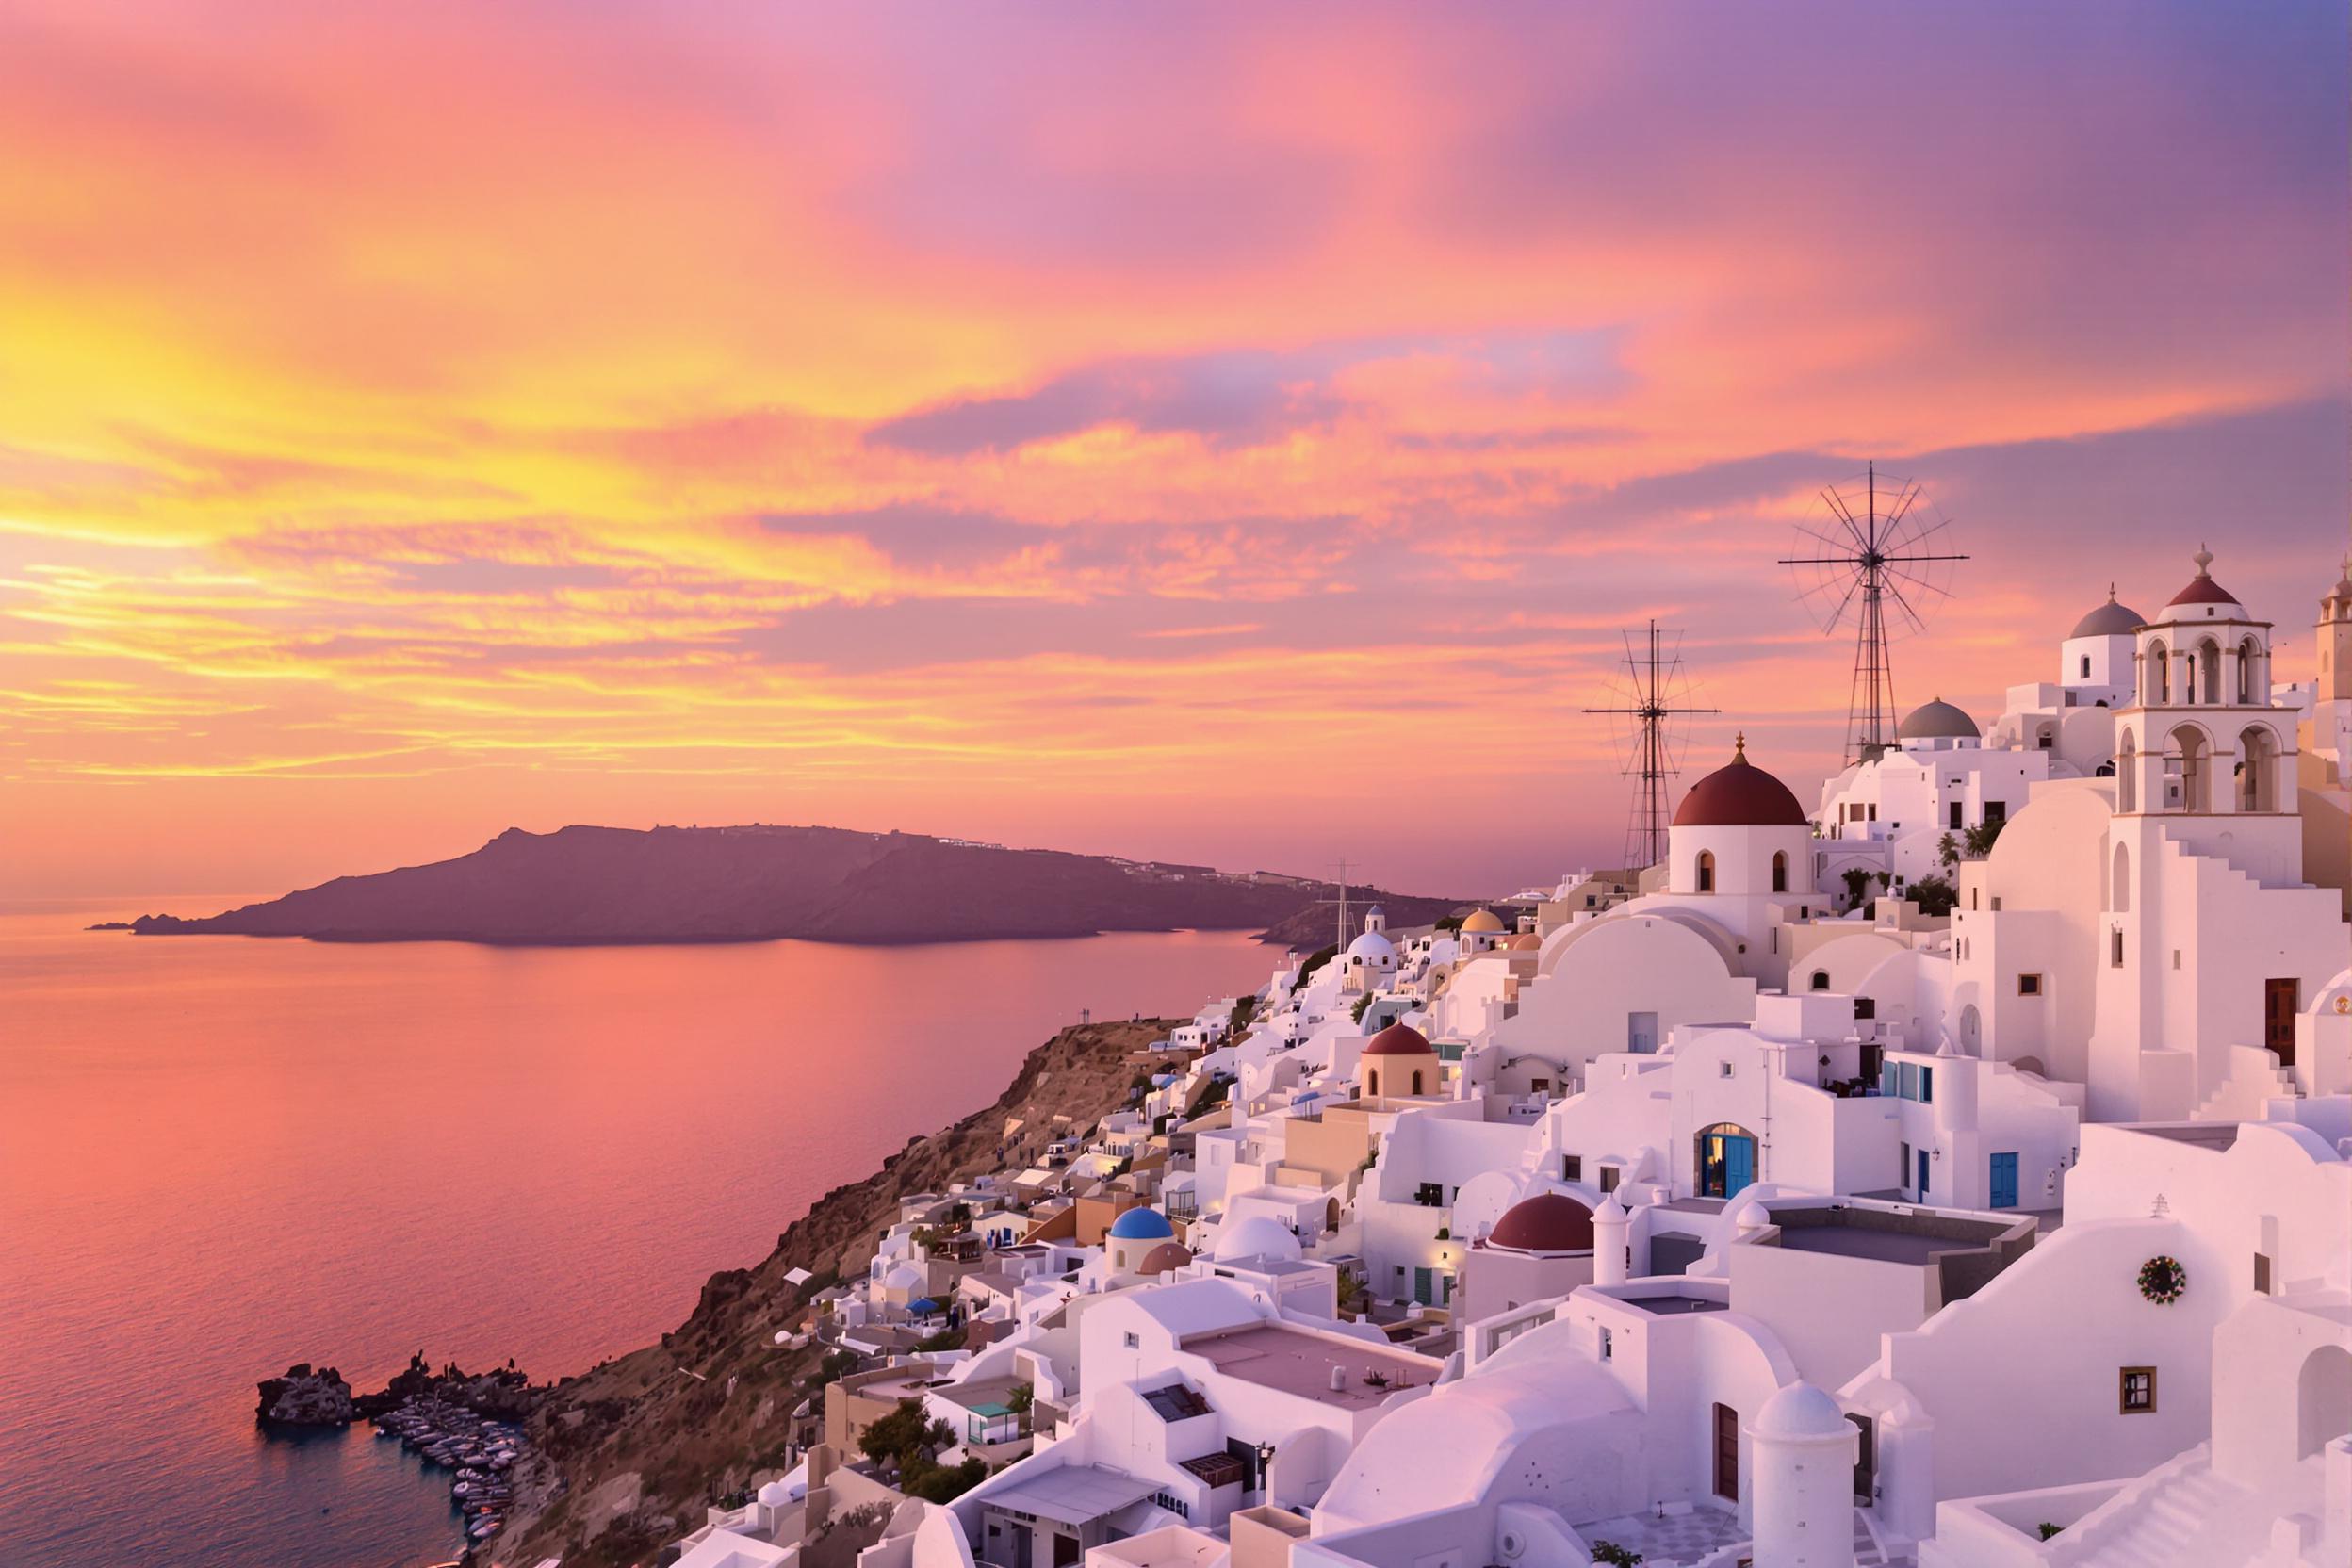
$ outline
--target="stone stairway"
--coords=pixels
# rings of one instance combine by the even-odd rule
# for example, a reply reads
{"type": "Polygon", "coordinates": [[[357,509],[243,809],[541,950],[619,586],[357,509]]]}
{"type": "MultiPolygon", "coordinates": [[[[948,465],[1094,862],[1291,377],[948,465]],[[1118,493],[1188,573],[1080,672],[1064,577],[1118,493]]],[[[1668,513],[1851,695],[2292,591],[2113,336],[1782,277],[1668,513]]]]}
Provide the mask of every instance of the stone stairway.
{"type": "Polygon", "coordinates": [[[2193,1120],[2260,1120],[2264,1102],[2277,1098],[2296,1098],[2301,1093],[2289,1070],[2279,1066],[2274,1054],[2262,1047],[2237,1047],[2232,1050],[2230,1073],[2193,1113],[2193,1120]]]}
{"type": "Polygon", "coordinates": [[[2058,1544],[2050,1555],[2050,1564],[2075,1568],[2246,1568],[2268,1548],[2273,1510],[2261,1497],[2213,1472],[2208,1459],[2200,1453],[2195,1462],[2175,1471],[2136,1499],[2134,1505],[2120,1517],[2096,1524],[2083,1522],[2082,1551],[2073,1554],[2058,1544]]]}

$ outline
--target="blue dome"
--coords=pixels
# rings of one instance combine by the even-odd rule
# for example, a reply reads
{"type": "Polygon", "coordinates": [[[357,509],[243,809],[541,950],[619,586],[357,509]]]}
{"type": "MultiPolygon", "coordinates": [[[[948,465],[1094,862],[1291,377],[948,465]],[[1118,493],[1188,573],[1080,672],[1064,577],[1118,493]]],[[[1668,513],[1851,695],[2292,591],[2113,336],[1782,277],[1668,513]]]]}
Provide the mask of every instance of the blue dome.
{"type": "Polygon", "coordinates": [[[1161,1239],[1172,1237],[1174,1233],[1170,1224],[1158,1211],[1148,1207],[1137,1207],[1122,1212],[1110,1227],[1108,1233],[1111,1238],[1126,1240],[1161,1239]]]}

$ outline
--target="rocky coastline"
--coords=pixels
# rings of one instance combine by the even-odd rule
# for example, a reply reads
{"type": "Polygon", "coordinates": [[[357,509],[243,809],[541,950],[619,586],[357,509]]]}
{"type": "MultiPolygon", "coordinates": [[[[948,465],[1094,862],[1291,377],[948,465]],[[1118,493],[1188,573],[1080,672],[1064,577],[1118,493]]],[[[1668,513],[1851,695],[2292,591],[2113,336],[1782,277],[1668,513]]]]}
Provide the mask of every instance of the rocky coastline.
{"type": "Polygon", "coordinates": [[[290,1365],[283,1376],[262,1380],[258,1384],[257,1423],[266,1427],[297,1429],[348,1426],[356,1416],[356,1407],[350,1386],[334,1366],[314,1369],[307,1362],[290,1365]]]}
{"type": "Polygon", "coordinates": [[[546,1389],[534,1387],[514,1365],[469,1374],[453,1363],[435,1370],[419,1352],[379,1391],[355,1396],[337,1369],[296,1363],[282,1376],[260,1380],[256,1420],[267,1429],[290,1431],[345,1428],[359,1419],[372,1422],[377,1438],[400,1441],[426,1464],[450,1471],[451,1502],[469,1553],[504,1528],[519,1479],[532,1469],[524,1426],[546,1389]]]}

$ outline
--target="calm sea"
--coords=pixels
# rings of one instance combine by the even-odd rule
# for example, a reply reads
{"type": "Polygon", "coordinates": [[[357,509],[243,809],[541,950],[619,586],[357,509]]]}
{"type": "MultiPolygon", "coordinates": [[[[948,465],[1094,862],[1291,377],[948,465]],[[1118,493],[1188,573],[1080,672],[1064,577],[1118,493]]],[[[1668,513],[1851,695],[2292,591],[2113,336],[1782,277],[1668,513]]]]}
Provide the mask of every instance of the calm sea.
{"type": "Polygon", "coordinates": [[[756,1261],[813,1199],[901,1145],[992,1100],[1025,1052],[1078,1014],[1192,1013],[1209,997],[1262,985],[1275,956],[1239,934],[1180,934],[872,949],[786,942],[693,948],[511,950],[440,943],[351,946],[225,937],[147,939],[77,929],[99,912],[0,915],[0,1566],[266,1564],[296,1568],[395,1568],[453,1556],[459,1542],[445,1486],[366,1429],[300,1440],[263,1437],[253,1424],[253,1382],[300,1360],[336,1364],[354,1384],[378,1384],[414,1350],[477,1367],[513,1358],[542,1380],[646,1343],[683,1318],[710,1272],[756,1261]]]}

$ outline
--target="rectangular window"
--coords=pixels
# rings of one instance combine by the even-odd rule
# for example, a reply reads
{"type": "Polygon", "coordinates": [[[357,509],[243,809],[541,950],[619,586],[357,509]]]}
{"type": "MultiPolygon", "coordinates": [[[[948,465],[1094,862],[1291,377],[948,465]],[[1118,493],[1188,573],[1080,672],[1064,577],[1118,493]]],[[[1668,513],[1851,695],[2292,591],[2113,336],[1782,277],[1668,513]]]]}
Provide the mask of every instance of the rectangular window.
{"type": "Polygon", "coordinates": [[[1919,1065],[1905,1061],[1900,1065],[1898,1093],[1901,1098],[1915,1101],[1919,1099],[1919,1065]]]}
{"type": "Polygon", "coordinates": [[[1899,1144],[1899,1173],[1898,1187],[1908,1187],[1911,1172],[1911,1146],[1905,1141],[1899,1144]]]}
{"type": "Polygon", "coordinates": [[[1934,1086],[1934,1068],[1922,1065],[1919,1069],[1919,1098],[1921,1102],[1932,1102],[1934,1086]]]}
{"type": "Polygon", "coordinates": [[[2272,1294],[2272,1259],[2266,1254],[2258,1252],[2254,1255],[2253,1288],[2257,1294],[2266,1296],[2272,1294]]]}
{"type": "Polygon", "coordinates": [[[2156,1409],[2156,1369],[2148,1366],[2120,1368],[2119,1376],[2119,1413],[2153,1413],[2156,1409]]]}
{"type": "Polygon", "coordinates": [[[1604,1362],[1612,1359],[1613,1351],[1613,1331],[1607,1327],[1599,1330],[1599,1359],[1604,1362]]]}
{"type": "Polygon", "coordinates": [[[1962,803],[1956,801],[1950,804],[1949,812],[1949,826],[1951,830],[1957,831],[1963,827],[1963,815],[1964,808],[1962,803]]]}
{"type": "Polygon", "coordinates": [[[1135,1332],[1130,1331],[1123,1335],[1124,1348],[1130,1349],[1138,1349],[1140,1346],[1139,1335],[1135,1332]]]}
{"type": "Polygon", "coordinates": [[[2005,824],[2006,804],[2004,800],[1996,799],[1985,801],[1984,808],[1984,823],[1988,825],[2005,824]]]}
{"type": "Polygon", "coordinates": [[[1869,997],[1856,997],[1854,1001],[1854,1018],[1858,1021],[1870,1021],[1875,1020],[1875,999],[1869,997]]]}
{"type": "Polygon", "coordinates": [[[1719,1076],[1727,1079],[1734,1075],[1734,1064],[1726,1059],[1719,1063],[1719,1076]]]}
{"type": "Polygon", "coordinates": [[[1868,820],[1874,822],[1877,820],[1877,808],[1875,804],[1870,804],[1868,808],[1868,820]]]}
{"type": "Polygon", "coordinates": [[[2020,973],[2017,978],[2017,995],[2024,997],[2037,997],[2043,994],[2043,976],[2038,973],[2020,973]]]}
{"type": "Polygon", "coordinates": [[[1581,1156],[1572,1154],[1564,1156],[1564,1179],[1571,1182],[1581,1181],[1581,1156]]]}
{"type": "Polygon", "coordinates": [[[1897,1064],[1890,1061],[1882,1061],[1880,1070],[1880,1092],[1889,1098],[1899,1096],[1899,1076],[1897,1064]]]}
{"type": "Polygon", "coordinates": [[[1616,1190],[1620,1177],[1620,1168],[1612,1166],[1603,1166],[1599,1172],[1599,1187],[1604,1194],[1616,1190]]]}
{"type": "Polygon", "coordinates": [[[2111,932],[2111,967],[2123,968],[2125,960],[2125,942],[2124,934],[2118,926],[2111,932]]]}

